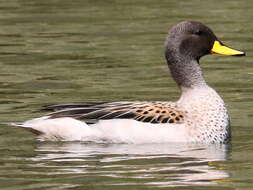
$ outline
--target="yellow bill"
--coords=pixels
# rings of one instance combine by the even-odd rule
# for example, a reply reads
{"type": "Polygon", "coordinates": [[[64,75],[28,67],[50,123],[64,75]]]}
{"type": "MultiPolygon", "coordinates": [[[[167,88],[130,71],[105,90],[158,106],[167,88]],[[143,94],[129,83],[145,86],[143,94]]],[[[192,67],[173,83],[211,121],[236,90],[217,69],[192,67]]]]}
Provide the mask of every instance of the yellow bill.
{"type": "Polygon", "coordinates": [[[215,41],[211,50],[211,53],[219,54],[224,55],[242,56],[245,56],[245,53],[237,50],[233,49],[221,44],[219,41],[215,41]]]}

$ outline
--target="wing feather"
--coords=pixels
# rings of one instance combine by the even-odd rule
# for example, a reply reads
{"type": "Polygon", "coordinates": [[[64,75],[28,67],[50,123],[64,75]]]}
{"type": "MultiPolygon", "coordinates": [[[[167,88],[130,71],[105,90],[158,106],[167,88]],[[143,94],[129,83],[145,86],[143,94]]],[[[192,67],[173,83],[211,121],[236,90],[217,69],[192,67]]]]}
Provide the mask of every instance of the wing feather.
{"type": "Polygon", "coordinates": [[[183,112],[178,109],[176,103],[168,102],[113,102],[109,103],[105,102],[98,103],[92,103],[70,104],[55,105],[53,106],[45,107],[44,110],[56,111],[47,115],[51,118],[68,117],[74,118],[90,123],[95,123],[99,120],[118,119],[132,119],[143,122],[156,123],[174,123],[179,124],[184,122],[185,116],[183,112]]]}

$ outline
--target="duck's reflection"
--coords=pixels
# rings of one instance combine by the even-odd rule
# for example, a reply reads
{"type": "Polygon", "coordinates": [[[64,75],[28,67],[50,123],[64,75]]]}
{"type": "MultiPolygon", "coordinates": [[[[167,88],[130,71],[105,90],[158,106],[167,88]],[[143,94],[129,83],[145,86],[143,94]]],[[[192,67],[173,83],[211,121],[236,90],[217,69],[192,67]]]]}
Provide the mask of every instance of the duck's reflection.
{"type": "Polygon", "coordinates": [[[62,174],[82,174],[86,176],[94,177],[94,183],[97,183],[96,179],[99,175],[100,181],[105,177],[110,178],[110,184],[114,185],[127,184],[142,184],[157,186],[212,185],[222,183],[223,179],[229,177],[229,174],[224,170],[218,168],[217,162],[227,160],[229,155],[229,145],[202,145],[166,144],[143,144],[139,145],[133,144],[84,144],[76,142],[77,143],[63,143],[59,144],[53,143],[43,143],[39,144],[36,150],[38,154],[31,159],[36,163],[33,167],[42,166],[52,168],[48,172],[53,175],[62,174]]]}

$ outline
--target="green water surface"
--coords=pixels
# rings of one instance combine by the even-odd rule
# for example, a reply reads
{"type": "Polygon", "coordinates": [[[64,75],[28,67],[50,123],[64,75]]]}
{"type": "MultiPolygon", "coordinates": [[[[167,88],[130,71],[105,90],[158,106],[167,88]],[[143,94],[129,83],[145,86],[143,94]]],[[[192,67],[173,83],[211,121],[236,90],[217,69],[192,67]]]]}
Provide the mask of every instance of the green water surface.
{"type": "Polygon", "coordinates": [[[204,57],[201,61],[206,81],[220,93],[229,108],[233,138],[231,144],[218,146],[191,146],[172,144],[145,144],[141,145],[125,144],[87,144],[79,142],[39,142],[34,135],[29,132],[16,127],[0,126],[0,190],[35,190],[44,189],[48,190],[69,189],[73,190],[94,189],[175,189],[185,190],[206,189],[210,190],[223,189],[253,189],[253,137],[252,133],[253,113],[253,64],[252,59],[253,43],[253,3],[249,0],[211,1],[191,0],[187,1],[169,0],[60,0],[14,0],[6,1],[0,0],[0,122],[22,121],[43,115],[44,112],[38,111],[42,106],[61,103],[86,101],[158,100],[167,101],[176,100],[180,94],[175,82],[171,79],[163,55],[165,38],[168,30],[173,24],[185,20],[195,20],[203,22],[213,29],[217,36],[227,45],[246,52],[246,57],[229,57],[214,55],[204,57]]]}

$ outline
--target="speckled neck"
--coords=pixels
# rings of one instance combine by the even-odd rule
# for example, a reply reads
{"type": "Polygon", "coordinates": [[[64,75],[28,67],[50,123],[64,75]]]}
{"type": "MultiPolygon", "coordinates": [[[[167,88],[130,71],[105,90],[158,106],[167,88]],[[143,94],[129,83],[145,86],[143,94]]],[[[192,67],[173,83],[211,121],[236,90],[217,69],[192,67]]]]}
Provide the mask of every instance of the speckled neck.
{"type": "Polygon", "coordinates": [[[171,55],[173,54],[166,53],[166,59],[171,72],[171,74],[174,80],[175,80],[179,87],[184,88],[189,88],[202,87],[207,86],[207,85],[202,74],[202,71],[200,66],[197,60],[192,59],[189,57],[185,57],[175,54],[171,55]]]}

